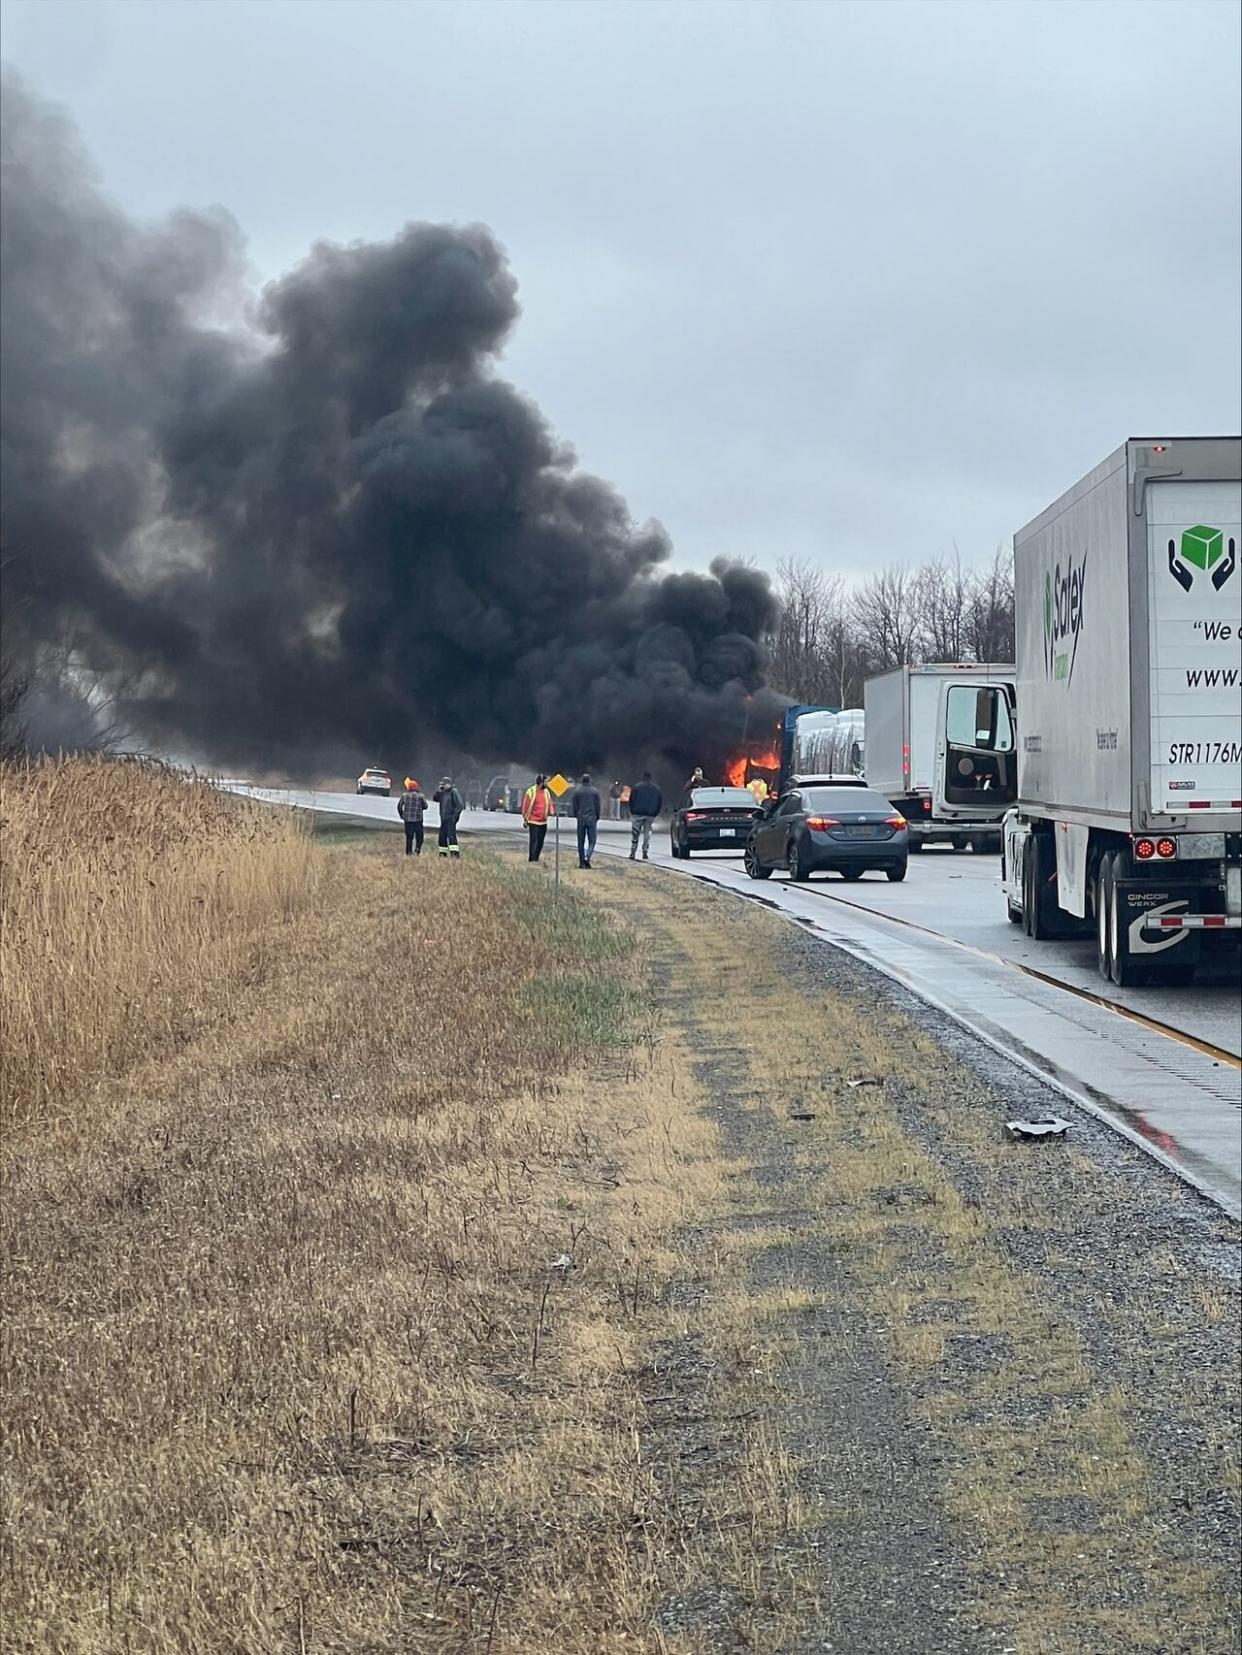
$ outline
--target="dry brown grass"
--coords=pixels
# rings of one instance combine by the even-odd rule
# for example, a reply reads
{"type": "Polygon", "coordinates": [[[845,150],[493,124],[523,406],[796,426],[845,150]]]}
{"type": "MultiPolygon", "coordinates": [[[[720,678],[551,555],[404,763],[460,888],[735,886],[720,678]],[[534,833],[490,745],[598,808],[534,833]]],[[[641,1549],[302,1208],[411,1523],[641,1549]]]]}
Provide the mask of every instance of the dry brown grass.
{"type": "Polygon", "coordinates": [[[264,934],[298,914],[315,895],[318,864],[298,824],[158,766],[95,757],[0,770],[0,824],[3,834],[3,871],[0,886],[0,990],[5,1058],[0,1086],[0,1123],[7,1127],[41,1116],[78,1112],[92,1085],[187,1033],[208,1007],[214,1016],[228,1011],[220,996],[239,987],[264,934]]]}
{"type": "Polygon", "coordinates": [[[673,1093],[627,938],[566,893],[554,907],[544,878],[468,854],[462,866],[406,861],[386,836],[360,847],[310,848],[321,869],[319,903],[295,918],[229,1008],[94,1094],[89,1129],[75,1138],[36,1122],[10,1147],[4,1208],[3,1379],[8,1436],[1,1615],[9,1648],[74,1652],[461,1650],[589,1652],[664,1648],[651,1626],[653,1595],[683,1567],[660,1557],[661,1501],[643,1450],[638,1380],[643,1334],[669,1263],[660,1239],[689,1219],[710,1172],[715,1133],[673,1093]]]}

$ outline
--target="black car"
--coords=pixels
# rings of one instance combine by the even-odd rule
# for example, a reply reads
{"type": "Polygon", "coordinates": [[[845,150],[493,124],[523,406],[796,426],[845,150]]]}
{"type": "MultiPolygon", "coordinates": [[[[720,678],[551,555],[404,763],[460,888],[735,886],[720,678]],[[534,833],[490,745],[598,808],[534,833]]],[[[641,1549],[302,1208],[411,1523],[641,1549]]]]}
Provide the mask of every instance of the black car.
{"type": "Polygon", "coordinates": [[[674,858],[687,858],[696,850],[743,850],[760,811],[755,797],[748,789],[730,786],[704,786],[692,790],[671,818],[670,829],[671,852],[674,858]]]}
{"type": "Polygon", "coordinates": [[[745,846],[745,870],[754,879],[768,878],[775,868],[787,869],[792,880],[802,882],[815,870],[837,871],[847,880],[858,880],[869,870],[883,871],[891,882],[905,880],[908,855],[907,823],[887,799],[867,788],[810,786],[790,792],[764,809],[745,846]]]}

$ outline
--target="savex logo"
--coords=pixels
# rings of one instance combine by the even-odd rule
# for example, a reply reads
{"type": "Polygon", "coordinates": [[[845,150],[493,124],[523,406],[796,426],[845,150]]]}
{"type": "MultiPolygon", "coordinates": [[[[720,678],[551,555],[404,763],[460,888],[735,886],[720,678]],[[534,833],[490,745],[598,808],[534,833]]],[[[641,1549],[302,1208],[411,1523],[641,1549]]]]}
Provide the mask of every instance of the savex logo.
{"type": "Polygon", "coordinates": [[[1168,540],[1168,567],[1175,580],[1188,592],[1192,589],[1196,569],[1209,575],[1214,588],[1219,591],[1234,572],[1236,565],[1236,541],[1231,537],[1226,544],[1221,530],[1200,524],[1184,531],[1181,536],[1180,555],[1175,539],[1168,540]]]}
{"type": "Polygon", "coordinates": [[[1045,579],[1044,606],[1044,648],[1046,675],[1049,679],[1065,682],[1067,686],[1071,682],[1084,620],[1085,568],[1088,554],[1086,550],[1077,564],[1070,561],[1064,568],[1059,561],[1045,579]]]}

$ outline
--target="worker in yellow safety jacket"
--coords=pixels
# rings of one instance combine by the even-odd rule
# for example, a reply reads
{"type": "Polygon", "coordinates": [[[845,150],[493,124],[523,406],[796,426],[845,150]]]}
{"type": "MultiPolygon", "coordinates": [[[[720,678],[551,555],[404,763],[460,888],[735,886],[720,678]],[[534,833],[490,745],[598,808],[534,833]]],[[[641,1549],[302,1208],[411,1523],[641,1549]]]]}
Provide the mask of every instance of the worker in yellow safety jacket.
{"type": "Polygon", "coordinates": [[[766,781],[761,777],[755,776],[747,785],[749,791],[751,791],[757,802],[761,804],[767,800],[769,790],[766,781]]]}
{"type": "Polygon", "coordinates": [[[548,822],[554,814],[555,802],[552,793],[546,785],[546,775],[538,774],[534,784],[527,789],[522,802],[522,818],[528,829],[529,837],[529,862],[535,863],[539,862],[546,835],[548,822]]]}

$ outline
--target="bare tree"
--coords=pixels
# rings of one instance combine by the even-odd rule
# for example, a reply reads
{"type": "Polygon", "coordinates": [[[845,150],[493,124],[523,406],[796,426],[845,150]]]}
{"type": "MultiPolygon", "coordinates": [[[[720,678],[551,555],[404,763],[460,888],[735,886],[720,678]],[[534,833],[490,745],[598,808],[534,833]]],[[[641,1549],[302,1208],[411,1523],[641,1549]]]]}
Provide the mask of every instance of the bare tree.
{"type": "Polygon", "coordinates": [[[999,547],[989,566],[973,575],[967,608],[964,641],[971,658],[978,661],[1013,662],[1016,652],[1013,562],[1011,552],[999,547]]]}
{"type": "Polygon", "coordinates": [[[933,558],[916,568],[894,565],[877,572],[851,593],[845,592],[841,578],[806,560],[788,560],[778,566],[779,623],[768,641],[771,655],[770,677],[775,687],[799,701],[845,707],[862,705],[865,678],[900,665],[931,661],[1010,661],[1014,653],[1012,559],[1000,550],[984,570],[964,569],[956,547],[953,559],[933,558]]]}
{"type": "Polygon", "coordinates": [[[772,662],[771,677],[777,687],[797,700],[811,702],[826,700],[831,690],[827,654],[829,633],[842,611],[842,581],[808,560],[790,559],[778,564],[777,579],[781,610],[777,630],[770,642],[772,662]]]}
{"type": "Polygon", "coordinates": [[[917,658],[920,631],[915,578],[907,566],[892,565],[869,577],[853,595],[850,606],[851,616],[860,634],[867,670],[872,674],[906,664],[917,658]]]}
{"type": "Polygon", "coordinates": [[[962,569],[960,557],[955,548],[954,560],[934,559],[921,566],[914,576],[914,601],[918,615],[919,642],[922,658],[929,661],[954,662],[964,659],[967,616],[972,596],[973,578],[962,569]]]}

